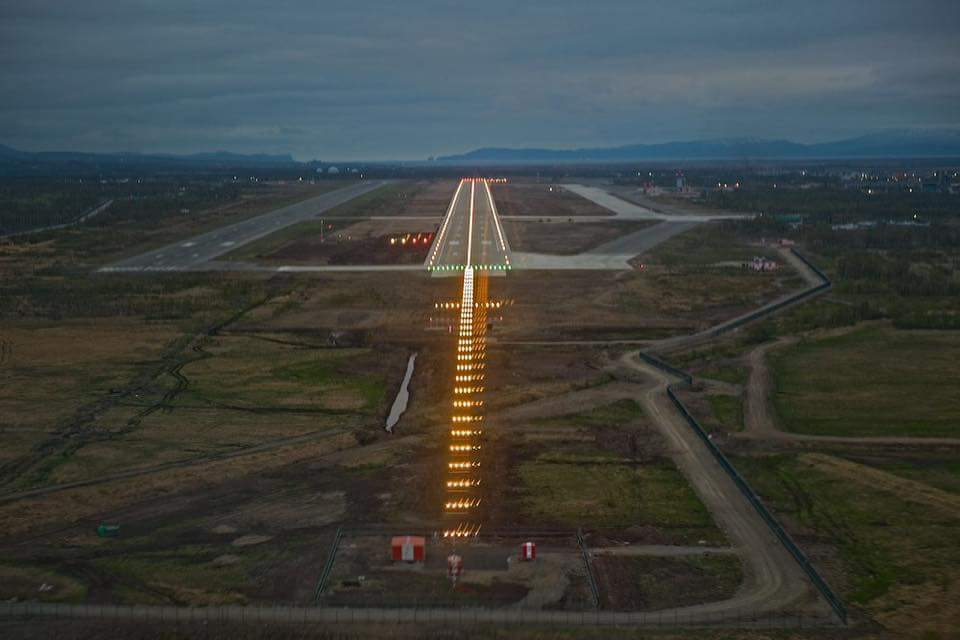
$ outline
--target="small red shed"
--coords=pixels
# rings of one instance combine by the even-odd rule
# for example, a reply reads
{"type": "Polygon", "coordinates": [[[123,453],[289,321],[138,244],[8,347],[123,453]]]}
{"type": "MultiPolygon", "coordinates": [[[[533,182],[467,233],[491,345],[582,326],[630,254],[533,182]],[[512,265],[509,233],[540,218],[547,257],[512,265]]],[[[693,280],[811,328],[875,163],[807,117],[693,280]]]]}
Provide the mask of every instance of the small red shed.
{"type": "Polygon", "coordinates": [[[520,547],[520,559],[523,561],[532,561],[536,559],[536,543],[528,541],[521,544],[520,547]]]}
{"type": "Polygon", "coordinates": [[[392,560],[396,562],[398,561],[409,562],[423,562],[425,555],[425,538],[420,536],[394,536],[391,542],[392,560]]]}

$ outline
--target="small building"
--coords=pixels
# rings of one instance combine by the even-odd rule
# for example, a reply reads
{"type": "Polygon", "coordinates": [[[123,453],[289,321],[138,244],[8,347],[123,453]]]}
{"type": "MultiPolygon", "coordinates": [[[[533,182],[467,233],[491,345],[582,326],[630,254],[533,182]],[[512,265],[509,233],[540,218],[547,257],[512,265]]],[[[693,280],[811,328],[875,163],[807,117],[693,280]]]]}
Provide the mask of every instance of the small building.
{"type": "Polygon", "coordinates": [[[420,536],[394,536],[391,541],[391,546],[392,560],[395,562],[423,562],[425,557],[425,538],[420,536]]]}
{"type": "Polygon", "coordinates": [[[528,541],[520,544],[520,552],[519,556],[521,561],[532,561],[536,559],[536,543],[528,541]]]}
{"type": "Polygon", "coordinates": [[[756,256],[749,262],[744,265],[755,271],[762,272],[772,271],[776,270],[779,266],[777,262],[761,256],[756,256]]]}

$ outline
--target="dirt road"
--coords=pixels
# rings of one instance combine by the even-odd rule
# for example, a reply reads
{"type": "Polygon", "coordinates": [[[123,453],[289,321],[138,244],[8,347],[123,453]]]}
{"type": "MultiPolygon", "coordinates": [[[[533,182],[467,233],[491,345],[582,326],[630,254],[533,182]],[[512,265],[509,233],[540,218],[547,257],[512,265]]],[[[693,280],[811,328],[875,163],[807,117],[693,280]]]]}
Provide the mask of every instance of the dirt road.
{"type": "MultiPolygon", "coordinates": [[[[641,403],[650,419],[668,443],[668,453],[694,489],[743,562],[745,579],[734,598],[676,609],[679,616],[715,616],[746,610],[768,613],[789,609],[824,615],[828,606],[817,598],[804,573],[675,408],[666,393],[667,385],[675,380],[639,359],[635,351],[622,357],[618,363],[633,375],[643,377],[640,382],[618,382],[540,400],[503,410],[497,417],[505,424],[513,421],[562,415],[603,405],[622,398],[631,398],[641,403]]],[[[696,552],[732,552],[728,549],[689,548],[666,546],[626,545],[622,547],[590,551],[623,555],[686,555],[696,552]]]]}
{"type": "Polygon", "coordinates": [[[812,587],[792,556],[788,553],[703,443],[678,412],[667,395],[667,385],[675,381],[659,370],[639,359],[636,352],[624,355],[623,364],[644,375],[651,382],[639,399],[646,411],[668,442],[671,455],[719,526],[737,549],[744,563],[744,583],[732,599],[682,608],[682,615],[701,614],[708,615],[723,611],[749,609],[764,612],[781,611],[785,609],[825,612],[827,604],[815,597],[812,587]]]}
{"type": "MultiPolygon", "coordinates": [[[[771,351],[789,346],[797,342],[797,337],[788,337],[760,345],[748,353],[747,358],[749,373],[744,402],[744,431],[730,434],[734,439],[769,440],[785,445],[793,443],[814,443],[860,447],[898,447],[921,448],[960,447],[960,438],[937,437],[881,436],[857,437],[813,435],[786,432],[780,428],[773,410],[770,399],[773,392],[773,382],[766,357],[771,351]]],[[[842,332],[854,331],[862,325],[842,328],[842,332]]],[[[829,335],[839,335],[840,331],[835,331],[829,335]]]]}
{"type": "Polygon", "coordinates": [[[803,290],[786,294],[754,310],[713,326],[694,334],[669,338],[650,343],[650,351],[661,355],[693,347],[713,340],[724,334],[752,321],[789,308],[807,300],[813,291],[827,283],[790,250],[781,248],[779,252],[782,258],[794,267],[808,285],[803,290]],[[754,315],[759,317],[751,319],[754,315]]]}

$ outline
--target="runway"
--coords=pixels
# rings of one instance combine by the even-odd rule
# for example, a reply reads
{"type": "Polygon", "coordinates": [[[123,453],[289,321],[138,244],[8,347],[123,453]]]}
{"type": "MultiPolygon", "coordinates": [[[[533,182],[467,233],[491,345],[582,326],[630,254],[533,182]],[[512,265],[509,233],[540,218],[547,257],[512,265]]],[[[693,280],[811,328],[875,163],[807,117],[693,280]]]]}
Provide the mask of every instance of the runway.
{"type": "Polygon", "coordinates": [[[496,206],[487,180],[470,178],[460,181],[424,265],[436,276],[455,275],[470,265],[475,271],[483,271],[491,275],[504,274],[512,268],[511,253],[496,210],[496,206]]]}
{"type": "Polygon", "coordinates": [[[206,263],[243,245],[294,224],[316,218],[326,211],[389,183],[385,180],[361,182],[339,189],[227,226],[103,267],[98,271],[105,272],[175,271],[199,270],[206,263]]]}

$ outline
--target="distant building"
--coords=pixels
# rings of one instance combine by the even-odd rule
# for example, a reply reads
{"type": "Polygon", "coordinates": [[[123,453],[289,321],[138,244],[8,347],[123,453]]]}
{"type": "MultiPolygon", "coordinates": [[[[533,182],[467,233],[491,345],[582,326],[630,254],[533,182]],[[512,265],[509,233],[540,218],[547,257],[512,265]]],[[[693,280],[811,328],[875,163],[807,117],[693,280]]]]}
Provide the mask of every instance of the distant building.
{"type": "Polygon", "coordinates": [[[755,271],[762,272],[775,271],[779,266],[777,262],[761,256],[756,256],[748,263],[743,265],[755,271]]]}
{"type": "Polygon", "coordinates": [[[772,214],[775,221],[788,224],[795,227],[803,224],[803,216],[800,214],[772,214]]]}
{"type": "Polygon", "coordinates": [[[331,166],[327,168],[327,173],[331,175],[339,174],[340,172],[339,168],[335,166],[331,166]]]}

